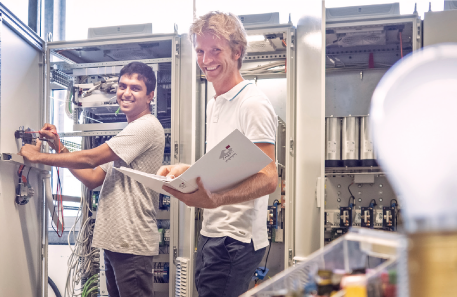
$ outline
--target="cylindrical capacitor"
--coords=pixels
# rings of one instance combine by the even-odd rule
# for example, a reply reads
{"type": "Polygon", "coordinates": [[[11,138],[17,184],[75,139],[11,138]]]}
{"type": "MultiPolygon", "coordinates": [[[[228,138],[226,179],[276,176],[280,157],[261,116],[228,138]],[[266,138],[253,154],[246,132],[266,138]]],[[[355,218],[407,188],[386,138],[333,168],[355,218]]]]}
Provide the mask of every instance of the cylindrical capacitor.
{"type": "Polygon", "coordinates": [[[359,136],[360,128],[359,118],[350,116],[343,118],[342,129],[342,155],[343,165],[350,167],[359,166],[359,136]]]}
{"type": "Polygon", "coordinates": [[[328,117],[326,120],[326,135],[325,150],[326,154],[325,161],[325,167],[338,167],[342,166],[341,153],[341,118],[328,117]]]}
{"type": "Polygon", "coordinates": [[[370,128],[369,123],[369,116],[365,116],[360,118],[360,154],[361,166],[377,166],[376,158],[373,145],[373,140],[371,136],[370,128]]]}

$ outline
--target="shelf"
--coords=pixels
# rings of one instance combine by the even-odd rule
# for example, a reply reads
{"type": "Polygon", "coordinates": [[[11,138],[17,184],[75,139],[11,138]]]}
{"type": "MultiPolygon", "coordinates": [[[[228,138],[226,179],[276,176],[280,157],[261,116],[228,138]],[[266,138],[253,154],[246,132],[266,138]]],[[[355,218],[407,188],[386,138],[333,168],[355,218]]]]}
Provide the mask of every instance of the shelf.
{"type": "Polygon", "coordinates": [[[67,88],[67,87],[59,83],[55,82],[50,82],[50,89],[53,90],[66,90],[67,88]]]}
{"type": "Polygon", "coordinates": [[[153,262],[169,262],[170,258],[169,260],[170,255],[168,254],[160,254],[158,255],[153,257],[153,262]]]}
{"type": "MultiPolygon", "coordinates": [[[[57,48],[52,49],[52,54],[56,56],[69,60],[81,67],[96,67],[98,63],[102,66],[118,63],[122,61],[143,60],[171,59],[173,51],[173,43],[170,36],[156,36],[147,34],[143,36],[149,41],[133,42],[129,42],[125,40],[119,40],[118,44],[106,43],[103,44],[103,40],[91,40],[75,41],[73,45],[68,42],[64,42],[61,48],[57,48]],[[159,37],[158,41],[150,39],[159,37]],[[81,66],[81,64],[87,64],[81,66]]],[[[76,68],[78,66],[72,66],[76,68]]]]}
{"type": "MultiPolygon", "coordinates": [[[[117,104],[105,104],[107,105],[91,106],[75,106],[75,109],[81,109],[88,110],[92,113],[96,115],[111,114],[113,114],[113,116],[118,109],[119,109],[119,105],[117,104]]],[[[121,112],[119,112],[119,115],[125,115],[121,112]]]]}
{"type": "Polygon", "coordinates": [[[112,131],[113,130],[120,130],[124,129],[127,125],[129,123],[125,122],[120,122],[116,123],[102,123],[82,124],[74,124],[73,126],[73,130],[80,131],[93,131],[108,130],[112,131]]]}
{"type": "Polygon", "coordinates": [[[285,60],[287,56],[285,51],[281,52],[283,53],[268,53],[253,55],[248,55],[243,59],[243,63],[252,62],[260,60],[285,60]]]}
{"type": "MultiPolygon", "coordinates": [[[[243,75],[242,73],[243,78],[247,80],[264,79],[270,79],[287,78],[287,74],[285,73],[274,73],[272,74],[251,74],[243,75]]],[[[204,80],[206,80],[206,79],[205,75],[201,75],[200,78],[204,80]]]]}
{"type": "Polygon", "coordinates": [[[378,165],[375,167],[326,167],[325,170],[325,176],[338,175],[344,174],[357,175],[375,174],[379,175],[383,175],[385,174],[378,165]]]}
{"type": "Polygon", "coordinates": [[[274,79],[283,78],[287,78],[287,74],[285,73],[276,73],[272,74],[253,74],[241,75],[247,80],[266,79],[274,79]]]}
{"type": "Polygon", "coordinates": [[[329,171],[337,171],[339,172],[361,170],[380,170],[382,169],[378,166],[364,166],[366,167],[360,166],[349,167],[347,166],[343,166],[339,167],[327,167],[325,168],[326,172],[329,171]]]}
{"type": "Polygon", "coordinates": [[[24,159],[22,155],[11,153],[1,153],[1,161],[5,163],[9,163],[17,165],[23,165],[34,168],[41,171],[47,172],[51,171],[52,168],[50,166],[41,164],[33,163],[31,163],[25,160],[24,159]]]}

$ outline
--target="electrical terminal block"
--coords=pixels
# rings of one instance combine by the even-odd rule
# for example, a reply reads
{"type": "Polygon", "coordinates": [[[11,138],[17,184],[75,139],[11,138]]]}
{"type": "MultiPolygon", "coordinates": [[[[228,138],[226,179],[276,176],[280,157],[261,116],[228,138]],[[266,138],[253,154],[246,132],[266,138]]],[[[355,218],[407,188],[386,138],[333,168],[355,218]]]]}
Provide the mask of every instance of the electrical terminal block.
{"type": "Polygon", "coordinates": [[[353,211],[354,214],[352,226],[356,227],[360,227],[361,225],[361,221],[362,219],[361,214],[361,210],[357,210],[359,209],[353,211]]]}
{"type": "Polygon", "coordinates": [[[392,231],[396,230],[395,229],[395,225],[396,211],[395,207],[389,206],[385,206],[387,207],[383,207],[383,222],[382,224],[384,229],[388,229],[392,231]]]}
{"type": "Polygon", "coordinates": [[[159,238],[159,246],[163,246],[165,244],[164,239],[164,229],[160,228],[159,230],[158,228],[159,238]]]}
{"type": "Polygon", "coordinates": [[[170,196],[162,194],[160,194],[159,199],[159,209],[165,210],[169,210],[170,206],[170,196]]]}
{"type": "Polygon", "coordinates": [[[14,135],[16,140],[20,139],[22,142],[22,146],[26,145],[24,144],[28,144],[35,145],[36,143],[36,138],[39,138],[34,136],[35,133],[30,133],[33,131],[29,128],[25,129],[24,126],[20,126],[18,130],[15,131],[14,135]]]}
{"type": "Polygon", "coordinates": [[[375,211],[374,224],[374,228],[382,228],[383,226],[383,210],[381,209],[376,209],[375,211]]]}
{"type": "Polygon", "coordinates": [[[269,228],[273,228],[278,229],[279,221],[279,215],[280,207],[278,207],[279,203],[277,202],[275,202],[272,206],[268,206],[267,223],[267,227],[269,228]]]}
{"type": "Polygon", "coordinates": [[[361,227],[369,228],[373,228],[374,226],[374,221],[373,208],[371,207],[362,207],[361,210],[361,227]]]}
{"type": "Polygon", "coordinates": [[[167,245],[169,245],[171,234],[170,229],[164,229],[164,243],[167,245]]]}
{"type": "Polygon", "coordinates": [[[340,207],[340,227],[344,228],[348,228],[351,227],[353,222],[352,209],[351,207],[340,207]]]}

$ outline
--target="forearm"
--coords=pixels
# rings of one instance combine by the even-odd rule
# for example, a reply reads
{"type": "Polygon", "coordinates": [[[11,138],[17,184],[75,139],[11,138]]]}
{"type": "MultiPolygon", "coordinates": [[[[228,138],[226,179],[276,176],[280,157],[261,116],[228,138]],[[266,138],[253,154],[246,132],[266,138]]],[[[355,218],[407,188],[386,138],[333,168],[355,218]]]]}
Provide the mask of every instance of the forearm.
{"type": "Polygon", "coordinates": [[[91,190],[99,186],[101,186],[95,181],[94,181],[92,177],[93,169],[69,169],[69,170],[73,175],[75,177],[82,183],[90,190],[91,190]]]}
{"type": "Polygon", "coordinates": [[[82,169],[93,168],[99,165],[96,161],[88,157],[85,151],[79,151],[77,152],[72,152],[56,154],[40,153],[36,156],[35,162],[51,166],[66,168],[73,169],[82,169]]]}
{"type": "MultiPolygon", "coordinates": [[[[73,175],[75,177],[88,188],[91,190],[101,185],[102,183],[95,179],[93,174],[94,170],[93,168],[79,169],[75,169],[69,168],[69,170],[73,175]]],[[[61,152],[62,154],[69,153],[71,152],[68,149],[64,147],[61,152]]]]}
{"type": "Polygon", "coordinates": [[[228,190],[215,193],[213,193],[213,196],[219,206],[239,203],[251,200],[270,194],[275,191],[277,184],[277,177],[260,172],[252,176],[233,189],[228,190]]]}

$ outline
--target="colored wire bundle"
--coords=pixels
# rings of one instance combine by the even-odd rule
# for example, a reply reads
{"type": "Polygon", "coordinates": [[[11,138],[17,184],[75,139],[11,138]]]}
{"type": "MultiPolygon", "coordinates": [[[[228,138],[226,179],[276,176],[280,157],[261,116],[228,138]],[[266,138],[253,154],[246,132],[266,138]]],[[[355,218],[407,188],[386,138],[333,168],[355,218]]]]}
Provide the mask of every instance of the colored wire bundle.
{"type": "MultiPolygon", "coordinates": [[[[58,236],[58,237],[62,237],[64,232],[64,215],[63,211],[64,211],[62,195],[62,185],[60,179],[60,168],[56,167],[57,174],[57,178],[56,199],[53,198],[54,205],[52,217],[51,222],[51,226],[58,236]],[[57,226],[54,227],[54,217],[56,214],[56,206],[57,208],[57,215],[58,219],[57,222],[57,226]]],[[[51,131],[57,138],[58,146],[58,150],[56,150],[56,154],[61,152],[61,145],[59,136],[56,130],[51,131]]],[[[23,133],[32,134],[33,139],[40,138],[38,137],[33,137],[33,134],[37,134],[41,132],[38,131],[26,131],[23,133]]]]}
{"type": "MultiPolygon", "coordinates": [[[[95,287],[89,288],[84,292],[84,288],[89,282],[95,273],[98,273],[100,262],[100,250],[96,248],[92,248],[92,240],[95,221],[91,216],[91,197],[90,192],[86,187],[82,185],[80,205],[77,213],[75,222],[68,235],[67,242],[72,252],[67,263],[68,267],[66,284],[64,297],[77,296],[89,296],[98,289],[98,285],[95,287]],[[79,232],[75,229],[79,223],[81,226],[79,232]],[[71,245],[71,238],[74,238],[74,245],[71,245]],[[81,283],[82,289],[76,286],[81,283]]],[[[82,145],[82,149],[88,149],[91,145],[89,141],[90,137],[83,137],[82,145]]]]}
{"type": "MultiPolygon", "coordinates": [[[[63,211],[64,209],[63,205],[62,192],[62,185],[60,179],[60,168],[56,166],[57,176],[57,180],[56,197],[55,201],[58,203],[54,207],[54,212],[52,216],[54,218],[56,206],[57,206],[57,217],[61,216],[61,220],[57,220],[57,225],[55,229],[53,225],[53,220],[51,220],[51,225],[55,232],[57,233],[58,237],[62,237],[64,232],[64,215],[63,211]],[[59,227],[59,222],[61,222],[60,226],[59,227]]],[[[57,137],[58,147],[58,151],[57,149],[56,153],[60,153],[61,149],[60,139],[56,131],[52,131],[57,137]]]]}
{"type": "Polygon", "coordinates": [[[81,296],[84,297],[90,296],[91,293],[99,290],[98,286],[99,276],[98,274],[94,274],[91,278],[89,278],[83,287],[83,290],[81,296]]]}

